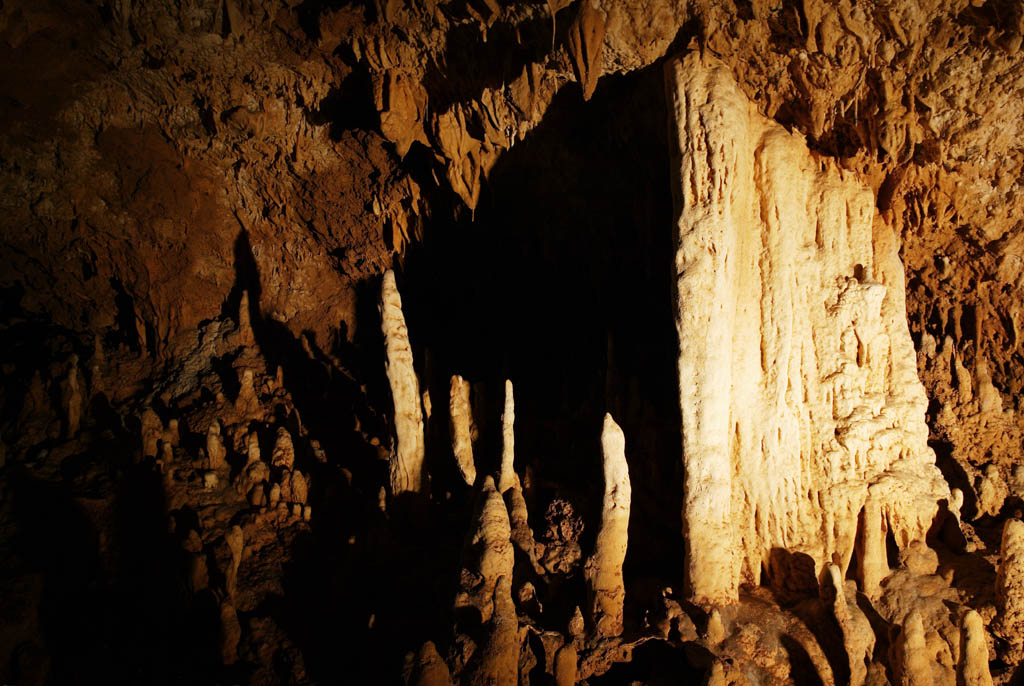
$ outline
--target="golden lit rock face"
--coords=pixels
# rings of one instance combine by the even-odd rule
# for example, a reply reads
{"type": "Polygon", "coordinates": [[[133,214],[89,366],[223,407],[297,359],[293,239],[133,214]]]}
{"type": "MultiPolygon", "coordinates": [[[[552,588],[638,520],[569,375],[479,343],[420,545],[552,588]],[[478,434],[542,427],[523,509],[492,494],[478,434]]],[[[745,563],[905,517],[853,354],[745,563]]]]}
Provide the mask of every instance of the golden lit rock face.
{"type": "MultiPolygon", "coordinates": [[[[877,217],[873,193],[830,161],[812,156],[802,137],[761,116],[736,85],[730,72],[713,58],[692,54],[668,64],[667,83],[675,158],[677,321],[685,478],[683,516],[690,595],[697,603],[735,602],[741,582],[758,583],[763,567],[772,581],[787,586],[795,570],[818,579],[825,564],[835,562],[844,576],[853,557],[858,534],[858,517],[870,495],[880,511],[880,531],[861,531],[866,543],[883,540],[888,529],[901,548],[923,537],[949,493],[927,445],[926,398],[916,373],[915,356],[906,323],[903,270],[890,229],[877,217]]],[[[861,560],[860,569],[886,564],[882,560],[861,560]]]]}

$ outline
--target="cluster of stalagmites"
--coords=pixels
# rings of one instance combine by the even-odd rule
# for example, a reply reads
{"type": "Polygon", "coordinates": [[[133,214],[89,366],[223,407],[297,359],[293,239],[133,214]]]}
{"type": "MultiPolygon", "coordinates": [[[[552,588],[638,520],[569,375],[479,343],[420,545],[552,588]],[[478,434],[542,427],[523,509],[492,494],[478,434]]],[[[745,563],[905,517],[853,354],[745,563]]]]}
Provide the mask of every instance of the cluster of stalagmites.
{"type": "MultiPolygon", "coordinates": [[[[261,531],[306,526],[311,519],[310,476],[297,468],[296,439],[302,440],[303,453],[322,463],[326,459],[317,442],[310,439],[284,385],[282,369],[268,376],[249,322],[247,296],[243,293],[237,328],[228,327],[218,349],[229,352],[239,382],[237,394],[232,401],[219,390],[205,394],[214,399],[188,411],[187,416],[171,417],[164,398],[153,398],[135,414],[139,443],[133,462],[161,473],[169,517],[169,534],[178,540],[183,563],[184,586],[193,594],[212,594],[219,607],[220,658],[226,666],[239,660],[239,642],[243,633],[238,617],[239,572],[249,532],[259,537],[261,531]],[[196,521],[175,514],[198,506],[208,513],[196,521]]],[[[83,383],[76,355],[63,366],[65,376],[59,380],[60,394],[54,395],[37,372],[32,379],[21,415],[22,441],[29,446],[41,437],[73,439],[92,428],[83,426],[88,404],[96,395],[107,392],[102,380],[115,374],[110,372],[98,337],[87,384],[83,383]],[[60,407],[51,407],[53,397],[60,397],[60,407]]]]}
{"type": "MultiPolygon", "coordinates": [[[[602,436],[605,491],[597,545],[584,566],[588,592],[585,611],[577,606],[576,616],[563,631],[542,630],[529,616],[531,610],[540,610],[537,588],[549,576],[573,569],[579,557],[578,535],[582,527],[567,503],[552,503],[552,529],[543,542],[537,541],[529,523],[523,484],[515,468],[515,405],[513,384],[506,379],[504,407],[501,418],[501,453],[492,472],[473,454],[477,431],[472,412],[470,384],[458,375],[450,379],[449,425],[452,452],[458,471],[475,500],[473,520],[465,543],[458,587],[453,603],[456,624],[450,650],[443,660],[434,642],[428,642],[415,654],[409,654],[405,678],[411,684],[516,684],[543,659],[543,669],[560,684],[571,684],[595,671],[595,665],[609,663],[630,649],[622,640],[625,591],[622,574],[631,495],[623,433],[610,415],[606,416],[602,436]],[[531,634],[539,638],[544,653],[538,656],[529,646],[531,634]]],[[[395,444],[390,456],[391,492],[392,497],[411,491],[429,492],[429,482],[424,472],[424,413],[407,330],[393,272],[384,275],[381,302],[382,321],[387,353],[387,373],[394,403],[395,444]]]]}
{"type": "MultiPolygon", "coordinates": [[[[667,65],[667,86],[675,121],[678,220],[676,261],[680,399],[685,473],[683,505],[688,613],[669,589],[658,609],[647,612],[640,635],[624,637],[625,588],[622,572],[627,546],[630,494],[624,435],[609,415],[602,431],[604,495],[600,529],[582,570],[588,596],[566,628],[541,628],[531,612],[543,599],[538,589],[552,570],[528,523],[522,484],[514,468],[514,407],[512,383],[506,382],[499,468],[490,473],[473,451],[474,430],[469,385],[458,375],[451,379],[449,412],[453,459],[478,503],[455,596],[455,634],[409,655],[407,677],[412,684],[523,684],[538,665],[560,685],[602,673],[647,639],[702,643],[710,684],[778,682],[799,678],[794,649],[804,654],[823,683],[991,684],[989,622],[1005,661],[1019,663],[1024,649],[1024,523],[1013,519],[1004,530],[996,593],[998,612],[983,618],[952,586],[954,567],[943,567],[927,541],[939,536],[953,552],[966,549],[960,526],[963,493],[946,485],[927,442],[926,398],[918,376],[903,303],[903,273],[892,232],[876,211],[872,193],[830,161],[812,157],[802,138],[760,115],[740,91],[725,66],[695,53],[667,65]],[[878,650],[878,624],[885,627],[888,652],[878,650]],[[443,659],[436,645],[451,646],[443,659]]],[[[391,458],[391,493],[430,492],[424,469],[423,406],[394,275],[383,278],[382,313],[394,407],[396,442],[391,458]]],[[[1009,491],[998,470],[990,469],[976,483],[980,514],[997,514],[1009,491]]],[[[996,405],[999,396],[988,393],[981,405],[996,405]]]]}

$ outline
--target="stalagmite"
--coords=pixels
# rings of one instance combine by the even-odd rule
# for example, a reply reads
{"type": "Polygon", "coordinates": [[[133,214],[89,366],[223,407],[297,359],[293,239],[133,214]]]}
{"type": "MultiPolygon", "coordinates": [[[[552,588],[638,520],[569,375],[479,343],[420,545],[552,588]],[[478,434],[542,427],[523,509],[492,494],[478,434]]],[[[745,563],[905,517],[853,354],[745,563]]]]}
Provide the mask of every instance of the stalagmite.
{"type": "Polygon", "coordinates": [[[995,623],[996,633],[1007,641],[1010,659],[1014,662],[1020,662],[1024,657],[1024,521],[1017,519],[1010,519],[1004,525],[1001,538],[1000,559],[997,571],[996,586],[996,599],[999,612],[995,623]]]}
{"type": "Polygon", "coordinates": [[[249,432],[247,439],[247,462],[251,463],[259,461],[261,458],[258,433],[254,432],[249,432]]]}
{"type": "Polygon", "coordinates": [[[226,665],[233,665],[237,660],[237,651],[241,633],[241,629],[235,608],[230,602],[223,602],[220,609],[220,649],[222,662],[226,665]]]}
{"type": "Polygon", "coordinates": [[[240,381],[240,389],[235,404],[236,411],[243,415],[255,411],[259,405],[259,400],[255,390],[253,370],[248,368],[243,370],[240,381]]]}
{"type": "Polygon", "coordinates": [[[902,630],[898,636],[894,647],[895,651],[894,670],[896,674],[896,683],[902,686],[932,686],[934,682],[934,676],[932,670],[932,660],[927,649],[923,622],[921,613],[915,608],[907,616],[904,620],[902,630]]]}
{"type": "Polygon", "coordinates": [[[234,596],[237,583],[237,575],[244,549],[244,533],[240,526],[234,524],[225,534],[225,539],[231,554],[231,562],[226,574],[226,585],[229,596],[234,596]]]}
{"type": "Polygon", "coordinates": [[[473,426],[472,410],[470,404],[470,384],[460,376],[455,375],[451,377],[450,388],[450,427],[452,447],[458,468],[463,478],[468,485],[474,485],[476,478],[476,469],[473,454],[472,436],[473,426]]]}
{"type": "Polygon", "coordinates": [[[165,443],[168,443],[171,447],[176,447],[180,444],[179,419],[170,419],[167,427],[162,436],[165,443]]]}
{"type": "Polygon", "coordinates": [[[1009,494],[1009,490],[998,468],[992,464],[988,464],[976,482],[978,516],[987,515],[998,516],[1006,498],[1009,494]]]}
{"type": "Polygon", "coordinates": [[[572,643],[567,643],[556,653],[554,669],[555,680],[556,686],[575,686],[577,679],[577,674],[578,664],[577,651],[572,643]]]}
{"type": "Polygon", "coordinates": [[[438,653],[436,647],[433,642],[428,641],[422,645],[415,658],[410,677],[408,682],[409,686],[452,686],[453,683],[449,669],[438,653]]]}
{"type": "Polygon", "coordinates": [[[861,590],[870,598],[876,598],[880,592],[881,581],[888,575],[889,571],[885,540],[886,534],[878,501],[869,495],[863,509],[863,520],[860,536],[857,574],[861,585],[861,590]]]}
{"type": "Polygon", "coordinates": [[[862,686],[867,680],[867,664],[872,656],[876,640],[870,623],[855,604],[852,608],[847,601],[843,580],[838,565],[828,564],[825,580],[826,599],[831,601],[833,613],[843,635],[843,642],[849,663],[850,673],[850,686],[862,686]]]}
{"type": "Polygon", "coordinates": [[[486,637],[474,655],[475,668],[464,682],[468,686],[517,686],[519,653],[518,620],[511,594],[511,575],[503,575],[498,578],[493,591],[493,613],[486,628],[486,637]]]}
{"type": "Polygon", "coordinates": [[[386,371],[392,394],[394,409],[394,422],[397,445],[391,458],[390,471],[391,495],[397,495],[408,491],[419,492],[423,490],[424,424],[420,400],[419,384],[414,368],[412,351],[402,307],[402,301],[396,285],[394,272],[389,270],[384,273],[381,296],[381,319],[386,348],[386,371]]]}
{"type": "Polygon", "coordinates": [[[226,452],[221,436],[220,423],[215,420],[210,425],[207,433],[206,444],[206,450],[208,462],[208,468],[217,471],[225,471],[229,467],[226,461],[226,452]]]}
{"type": "Polygon", "coordinates": [[[249,295],[247,290],[243,290],[240,299],[238,317],[239,333],[239,337],[241,345],[247,347],[252,346],[255,342],[253,330],[251,325],[249,295]]]}
{"type": "Polygon", "coordinates": [[[493,478],[489,476],[485,479],[481,497],[481,501],[472,535],[467,545],[461,586],[456,597],[455,608],[460,608],[472,606],[479,610],[481,621],[485,622],[489,620],[494,611],[493,602],[495,586],[500,576],[511,580],[514,563],[514,552],[510,538],[511,534],[509,518],[504,502],[494,485],[493,478]]]}
{"type": "Polygon", "coordinates": [[[522,490],[518,484],[510,488],[505,492],[504,497],[509,515],[511,530],[511,539],[513,544],[529,561],[535,573],[544,574],[544,569],[538,561],[533,533],[528,521],[528,508],[522,490]]]}
{"type": "Polygon", "coordinates": [[[303,505],[306,504],[308,495],[308,484],[306,479],[300,471],[297,470],[292,473],[291,484],[291,502],[303,505]]]}
{"type": "Polygon", "coordinates": [[[720,612],[718,608],[714,608],[710,611],[705,632],[705,639],[710,646],[715,646],[721,643],[727,636],[727,632],[720,612]]]}
{"type": "Polygon", "coordinates": [[[625,455],[625,440],[623,432],[610,415],[606,413],[601,438],[603,456],[604,490],[601,525],[598,533],[593,555],[588,559],[585,569],[592,617],[597,634],[602,637],[618,636],[622,631],[625,591],[622,573],[622,566],[626,555],[631,493],[631,489],[625,455]]]}
{"type": "Polygon", "coordinates": [[[949,489],[935,465],[924,419],[928,401],[917,375],[916,356],[906,323],[903,271],[891,230],[877,215],[873,193],[829,159],[812,157],[803,138],[761,115],[736,84],[729,69],[714,58],[695,51],[667,65],[667,89],[674,120],[673,183],[677,216],[676,287],[679,379],[684,465],[683,521],[689,594],[700,605],[735,602],[741,582],[756,584],[774,548],[810,557],[817,575],[835,558],[844,576],[853,555],[858,516],[870,492],[877,498],[879,512],[900,547],[924,537],[949,489]]]}
{"type": "Polygon", "coordinates": [[[502,453],[498,484],[498,490],[502,493],[520,482],[514,470],[514,422],[515,418],[513,386],[511,380],[505,380],[505,391],[504,410],[502,416],[502,453]]]}
{"type": "Polygon", "coordinates": [[[989,668],[989,657],[984,625],[981,617],[977,611],[969,610],[963,617],[961,629],[962,642],[961,657],[961,674],[964,686],[992,686],[993,683],[989,668]]]}
{"type": "Polygon", "coordinates": [[[271,457],[271,465],[274,467],[282,467],[289,470],[293,468],[295,456],[294,447],[291,436],[287,429],[283,427],[278,427],[276,438],[271,457]]]}
{"type": "Polygon", "coordinates": [[[161,421],[155,412],[151,408],[146,407],[141,416],[141,427],[142,449],[143,457],[156,457],[158,449],[158,442],[163,432],[163,426],[161,421]]]}
{"type": "Polygon", "coordinates": [[[72,355],[67,377],[62,395],[62,406],[65,417],[65,436],[69,438],[74,437],[79,431],[83,406],[83,396],[79,382],[78,360],[77,355],[72,355]]]}

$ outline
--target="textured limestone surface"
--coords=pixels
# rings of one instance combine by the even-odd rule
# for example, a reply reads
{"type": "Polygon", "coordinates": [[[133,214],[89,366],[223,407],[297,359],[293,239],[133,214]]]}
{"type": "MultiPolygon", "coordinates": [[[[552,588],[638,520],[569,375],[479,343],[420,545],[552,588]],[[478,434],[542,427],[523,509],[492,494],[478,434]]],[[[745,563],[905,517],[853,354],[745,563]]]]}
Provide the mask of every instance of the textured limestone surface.
{"type": "MultiPolygon", "coordinates": [[[[926,399],[917,371],[903,301],[904,274],[889,227],[877,216],[872,192],[829,160],[811,155],[803,138],[760,115],[721,61],[693,53],[668,64],[667,75],[678,170],[674,185],[678,210],[676,267],[679,380],[685,474],[683,516],[688,556],[686,569],[693,599],[702,603],[735,602],[741,582],[758,583],[762,567],[782,586],[801,571],[799,559],[810,560],[805,572],[817,580],[824,565],[835,560],[845,576],[857,543],[859,516],[869,498],[880,510],[880,524],[902,548],[925,535],[950,491],[927,444],[926,399]]],[[[867,541],[881,532],[861,531],[867,541]]]]}

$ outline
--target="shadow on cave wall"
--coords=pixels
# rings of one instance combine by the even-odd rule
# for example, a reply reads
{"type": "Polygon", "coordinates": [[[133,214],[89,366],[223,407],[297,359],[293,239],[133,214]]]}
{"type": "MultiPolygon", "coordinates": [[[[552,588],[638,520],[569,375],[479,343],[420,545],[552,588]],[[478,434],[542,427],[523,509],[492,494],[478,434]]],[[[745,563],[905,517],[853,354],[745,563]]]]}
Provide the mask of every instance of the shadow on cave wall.
{"type": "Polygon", "coordinates": [[[566,87],[556,96],[541,124],[502,156],[489,178],[474,216],[458,222],[437,222],[426,227],[424,244],[410,247],[400,285],[411,336],[436,409],[447,405],[449,376],[459,374],[474,382],[476,420],[482,429],[476,459],[495,469],[500,455],[500,425],[504,377],[515,384],[517,470],[530,469],[537,501],[532,504],[531,521],[535,530],[542,526],[543,507],[553,494],[568,498],[583,510],[591,537],[596,533],[602,489],[600,435],[603,413],[609,410],[625,432],[634,495],[627,570],[673,574],[683,566],[679,520],[681,485],[680,423],[676,390],[676,340],[671,303],[672,219],[665,97],[660,63],[631,75],[604,77],[590,102],[583,103],[578,87],[566,87]]]}

